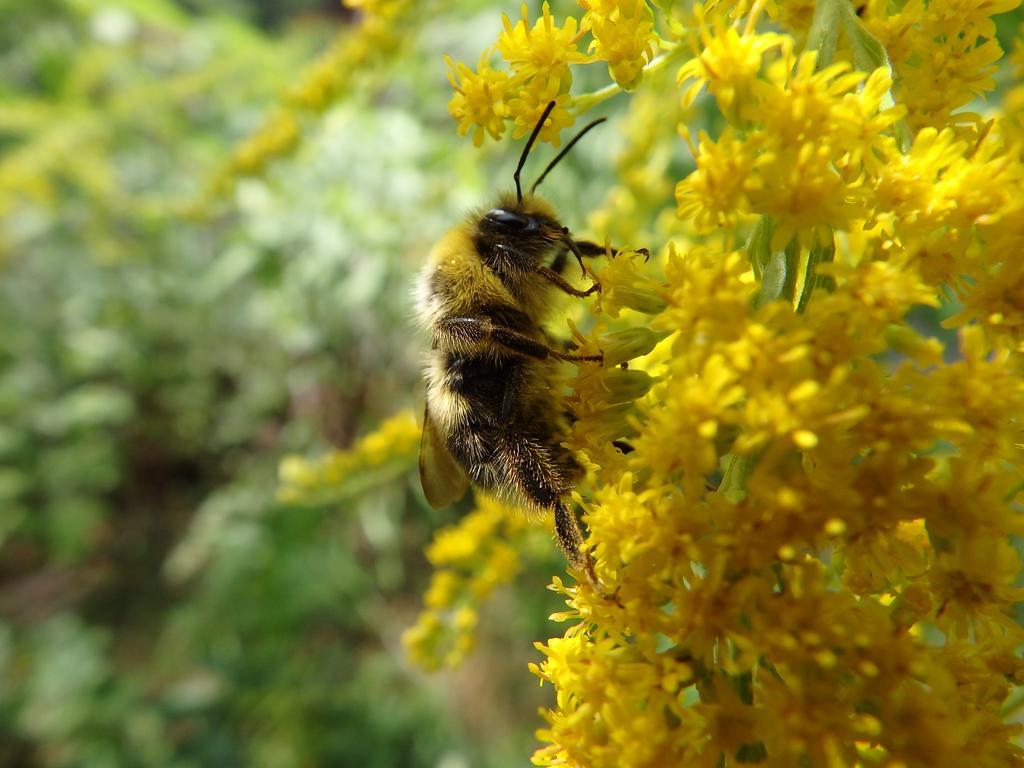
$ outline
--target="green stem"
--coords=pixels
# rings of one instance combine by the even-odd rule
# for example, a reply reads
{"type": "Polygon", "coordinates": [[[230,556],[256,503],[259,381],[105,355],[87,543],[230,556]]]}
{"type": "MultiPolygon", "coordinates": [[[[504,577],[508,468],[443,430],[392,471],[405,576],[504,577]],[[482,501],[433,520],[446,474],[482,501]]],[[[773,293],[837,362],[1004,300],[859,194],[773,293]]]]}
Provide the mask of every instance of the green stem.
{"type": "MultiPolygon", "coordinates": [[[[623,91],[621,86],[614,82],[593,92],[582,94],[573,98],[573,106],[578,114],[583,113],[623,91]]],[[[684,48],[680,44],[663,42],[661,46],[667,48],[666,52],[655,58],[642,69],[642,76],[646,77],[663,69],[674,59],[678,57],[684,48]]]]}
{"type": "Polygon", "coordinates": [[[771,238],[774,232],[775,224],[771,217],[761,216],[755,225],[745,247],[747,255],[756,279],[762,281],[771,256],[770,245],[771,238]]]}
{"type": "Polygon", "coordinates": [[[1017,689],[1014,693],[1009,696],[1003,705],[1000,712],[1000,717],[1006,719],[1013,715],[1024,707],[1024,689],[1017,689]]]}

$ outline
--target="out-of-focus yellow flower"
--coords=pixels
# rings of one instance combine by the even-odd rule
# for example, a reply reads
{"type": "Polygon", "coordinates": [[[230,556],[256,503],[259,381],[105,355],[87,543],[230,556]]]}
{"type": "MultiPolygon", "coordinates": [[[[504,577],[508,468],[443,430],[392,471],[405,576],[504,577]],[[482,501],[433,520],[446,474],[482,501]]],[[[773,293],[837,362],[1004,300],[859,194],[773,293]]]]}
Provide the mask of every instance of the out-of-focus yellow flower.
{"type": "Polygon", "coordinates": [[[400,10],[407,0],[342,0],[342,4],[346,6],[363,12],[369,15],[379,17],[385,17],[393,15],[400,10]]]}
{"type": "Polygon", "coordinates": [[[356,474],[380,468],[391,462],[405,463],[414,455],[420,441],[420,430],[412,413],[407,411],[398,414],[383,422],[378,428],[361,439],[350,450],[334,452],[312,461],[299,456],[286,456],[279,465],[279,500],[288,503],[307,503],[328,499],[342,491],[347,480],[356,474]]]}
{"type": "Polygon", "coordinates": [[[454,526],[440,530],[427,550],[427,557],[436,569],[424,598],[425,607],[415,625],[405,632],[403,642],[415,662],[426,669],[457,665],[473,648],[481,605],[497,587],[512,580],[521,568],[519,552],[529,532],[523,512],[481,495],[475,509],[454,526]]]}
{"type": "Polygon", "coordinates": [[[815,0],[766,0],[765,7],[766,11],[771,18],[775,19],[788,31],[801,39],[812,23],[816,3],[815,0]]]}
{"type": "Polygon", "coordinates": [[[300,137],[299,125],[294,115],[285,111],[279,111],[271,116],[259,131],[245,140],[237,148],[233,162],[236,173],[247,175],[259,172],[271,158],[284,154],[297,145],[300,137]]]}
{"type": "MultiPolygon", "coordinates": [[[[419,22],[410,11],[410,0],[345,0],[345,4],[362,11],[362,19],[354,30],[344,29],[326,50],[306,68],[283,96],[282,102],[252,134],[243,140],[210,180],[204,193],[206,198],[225,194],[239,178],[262,173],[270,162],[291,153],[300,143],[303,117],[310,112],[321,112],[334,102],[350,87],[353,73],[379,59],[383,54],[399,49],[404,35],[419,22]]],[[[206,207],[208,200],[203,199],[194,206],[194,213],[206,207]]]]}

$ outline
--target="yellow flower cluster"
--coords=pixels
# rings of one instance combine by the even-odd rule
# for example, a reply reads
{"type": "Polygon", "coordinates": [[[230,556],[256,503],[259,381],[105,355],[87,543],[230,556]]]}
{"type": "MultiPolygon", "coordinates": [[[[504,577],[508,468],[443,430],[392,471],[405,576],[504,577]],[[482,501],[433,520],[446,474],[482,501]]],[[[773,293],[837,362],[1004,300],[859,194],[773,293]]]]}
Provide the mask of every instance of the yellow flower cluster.
{"type": "Polygon", "coordinates": [[[644,66],[653,60],[655,36],[652,12],[645,0],[581,0],[580,5],[587,10],[582,23],[590,28],[593,39],[589,48],[598,59],[606,62],[611,76],[621,86],[628,87],[636,82],[644,66]]]}
{"type": "Polygon", "coordinates": [[[908,120],[914,129],[930,126],[938,128],[965,122],[978,116],[955,112],[995,87],[994,75],[1003,52],[996,37],[993,16],[1014,9],[1020,4],[1019,0],[946,0],[942,2],[910,0],[894,13],[888,0],[868,0],[860,11],[865,25],[884,45],[893,64],[899,84],[896,97],[909,108],[908,120]]]}
{"type": "Polygon", "coordinates": [[[645,0],[579,0],[586,12],[580,21],[570,15],[562,25],[557,24],[546,1],[542,6],[541,16],[531,25],[526,4],[521,6],[521,18],[514,23],[503,14],[503,28],[495,47],[509,69],[496,69],[490,64],[495,50],[484,50],[475,71],[463,63],[447,59],[450,69],[449,78],[455,92],[449,104],[449,112],[459,123],[459,134],[466,135],[472,131],[474,144],[479,146],[487,135],[497,140],[503,136],[508,122],[512,121],[514,138],[523,136],[532,130],[548,103],[555,100],[556,104],[540,134],[540,139],[557,145],[561,129],[572,124],[570,89],[573,81],[570,65],[605,61],[613,78],[624,88],[636,83],[645,65],[654,58],[656,37],[653,26],[653,13],[645,0]],[[587,34],[591,34],[590,55],[579,50],[578,43],[587,34]]]}
{"type": "Polygon", "coordinates": [[[433,669],[443,666],[456,666],[474,647],[479,615],[478,608],[499,586],[512,580],[520,570],[519,549],[531,531],[522,512],[486,496],[479,496],[476,508],[456,525],[438,531],[425,554],[435,570],[424,598],[425,606],[416,623],[406,631],[402,639],[412,659],[422,668],[433,669]]]}
{"type": "Polygon", "coordinates": [[[944,365],[940,345],[917,335],[901,321],[911,306],[934,302],[934,292],[904,270],[879,260],[836,271],[837,288],[797,314],[783,302],[768,303],[747,316],[750,286],[741,279],[745,258],[697,251],[671,258],[666,269],[670,304],[651,324],[674,334],[665,372],[633,413],[634,432],[622,432],[636,449],[618,462],[606,451],[587,517],[599,577],[616,597],[612,601],[583,587],[566,591],[578,622],[564,638],[541,646],[547,658],[537,672],[559,690],[539,764],[602,766],[717,765],[721,756],[763,755],[773,765],[869,765],[869,752],[906,765],[1009,765],[1014,752],[998,710],[1012,685],[1024,683],[1024,669],[1016,655],[1024,634],[1012,618],[1021,563],[1006,534],[1024,532],[1024,517],[1011,504],[1022,500],[1020,435],[1024,398],[1020,367],[991,354],[980,327],[969,327],[961,337],[962,360],[944,365]],[[733,452],[718,490],[710,490],[725,433],[733,452]],[[892,371],[878,357],[888,350],[901,350],[908,359],[892,371]],[[751,458],[742,484],[731,471],[751,458]]]}
{"type": "Polygon", "coordinates": [[[881,108],[892,82],[883,67],[868,76],[852,71],[847,61],[816,69],[817,51],[809,51],[794,57],[791,39],[774,33],[739,35],[732,27],[716,33],[701,23],[702,52],[679,70],[681,82],[697,81],[685,91],[686,100],[693,100],[703,85],[716,97],[719,108],[731,124],[714,142],[703,131],[693,152],[698,170],[676,185],[680,217],[694,220],[701,232],[734,225],[744,216],[754,214],[770,215],[777,223],[772,246],[782,247],[798,232],[805,243],[830,241],[832,228],[851,229],[853,221],[866,219],[873,204],[873,189],[863,180],[880,166],[879,158],[887,151],[899,153],[895,139],[885,133],[903,114],[901,107],[881,108]]]}
{"type": "Polygon", "coordinates": [[[332,452],[313,461],[297,456],[287,456],[280,462],[278,500],[287,503],[300,503],[315,502],[334,497],[343,492],[347,481],[355,477],[395,465],[403,470],[411,464],[419,445],[420,429],[412,413],[407,411],[398,414],[385,421],[375,430],[361,439],[349,450],[332,452]]]}
{"type": "MultiPolygon", "coordinates": [[[[998,768],[1022,763],[1019,715],[1024,683],[1021,538],[1024,534],[1024,174],[1019,93],[983,118],[957,111],[989,88],[1000,54],[991,17],[1020,4],[995,0],[901,3],[823,0],[803,4],[712,2],[693,13],[661,4],[652,25],[671,37],[650,48],[693,52],[679,67],[677,89],[648,71],[618,69],[615,80],[634,86],[621,182],[593,221],[662,239],[661,259],[623,252],[600,269],[591,325],[573,332],[582,350],[603,350],[605,366],[580,370],[567,403],[576,417],[568,444],[588,472],[577,493],[603,594],[587,583],[554,586],[566,596],[568,630],[542,644],[534,673],[556,689],[535,764],[572,767],[767,766],[998,768]],[[696,168],[675,186],[644,182],[669,168],[659,114],[685,120],[701,104],[721,115],[691,143],[696,168]],[[956,334],[942,341],[933,320],[941,313],[956,334]],[[632,223],[616,223],[621,203],[632,223]],[[764,29],[775,20],[787,33],[764,29]]],[[[576,29],[599,29],[593,16],[554,27],[546,7],[536,39],[506,21],[506,61],[562,83],[577,56],[576,29]]],[[[465,110],[467,69],[452,109],[464,133],[489,113],[497,138],[508,121],[526,127],[537,111],[513,100],[515,69],[501,88],[474,91],[474,113],[465,110]]],[[[591,45],[591,51],[631,50],[624,40],[591,45]]],[[[616,4],[584,3],[588,15],[616,4]]]]}

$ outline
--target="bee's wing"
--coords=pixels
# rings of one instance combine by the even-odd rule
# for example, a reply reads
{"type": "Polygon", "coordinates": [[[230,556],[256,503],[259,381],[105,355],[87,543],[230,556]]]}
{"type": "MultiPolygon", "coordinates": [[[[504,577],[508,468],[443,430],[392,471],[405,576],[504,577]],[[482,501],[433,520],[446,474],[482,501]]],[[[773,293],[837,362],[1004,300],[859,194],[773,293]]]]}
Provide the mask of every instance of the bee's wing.
{"type": "Polygon", "coordinates": [[[423,429],[420,448],[419,461],[420,479],[426,498],[432,507],[440,509],[462,498],[468,489],[469,481],[466,472],[456,461],[448,449],[442,436],[433,421],[428,409],[425,409],[423,429]]]}

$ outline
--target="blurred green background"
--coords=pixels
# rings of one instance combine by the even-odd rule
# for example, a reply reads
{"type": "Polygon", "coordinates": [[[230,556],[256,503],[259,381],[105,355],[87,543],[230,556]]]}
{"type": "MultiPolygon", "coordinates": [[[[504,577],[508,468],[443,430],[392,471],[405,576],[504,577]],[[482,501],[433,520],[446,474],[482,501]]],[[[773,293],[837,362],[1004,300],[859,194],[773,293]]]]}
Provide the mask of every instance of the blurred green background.
{"type": "MultiPolygon", "coordinates": [[[[561,633],[546,618],[562,604],[543,586],[564,564],[542,530],[529,567],[486,608],[478,651],[460,669],[426,677],[408,664],[398,638],[414,621],[430,571],[421,552],[434,530],[457,519],[466,507],[437,513],[426,506],[409,461],[366,479],[335,504],[290,506],[275,501],[278,462],[289,452],[314,456],[346,446],[397,410],[420,407],[419,350],[409,299],[412,277],[437,237],[496,191],[508,187],[520,143],[490,143],[481,151],[457,136],[446,108],[450,94],[443,54],[474,64],[518,3],[413,1],[394,22],[391,37],[364,45],[361,16],[329,0],[0,0],[0,766],[435,766],[443,768],[527,765],[539,706],[551,696],[527,671],[534,641],[561,633]],[[294,92],[316,79],[316,62],[333,50],[352,65],[314,99],[294,92]],[[266,146],[244,144],[284,108],[296,132],[266,146]]],[[[601,107],[613,120],[576,149],[545,187],[570,226],[580,229],[614,178],[622,96],[601,107]]],[[[606,73],[587,68],[577,87],[603,86],[606,73]]],[[[686,161],[681,141],[669,175],[682,177],[686,161]]]]}
{"type": "MultiPolygon", "coordinates": [[[[411,319],[410,284],[430,245],[469,209],[509,182],[517,148],[499,144],[481,152],[457,136],[447,111],[446,53],[472,61],[500,27],[500,11],[478,2],[416,3],[396,22],[394,47],[370,52],[315,109],[294,108],[301,136],[267,163],[232,164],[239,146],[273,115],[323,52],[358,45],[361,17],[333,0],[1,0],[0,19],[0,766],[494,766],[527,764],[539,705],[548,699],[526,668],[558,602],[544,586],[561,561],[554,547],[541,547],[542,562],[500,595],[484,618],[480,651],[459,670],[427,677],[409,666],[398,638],[415,616],[430,571],[421,552],[433,532],[465,510],[431,511],[409,466],[398,466],[337,504],[295,508],[275,502],[278,460],[287,452],[315,455],[345,446],[402,407],[419,407],[419,342],[411,319]]],[[[579,162],[598,162],[596,142],[579,162]]],[[[571,201],[570,210],[583,211],[592,200],[571,201]]]]}

